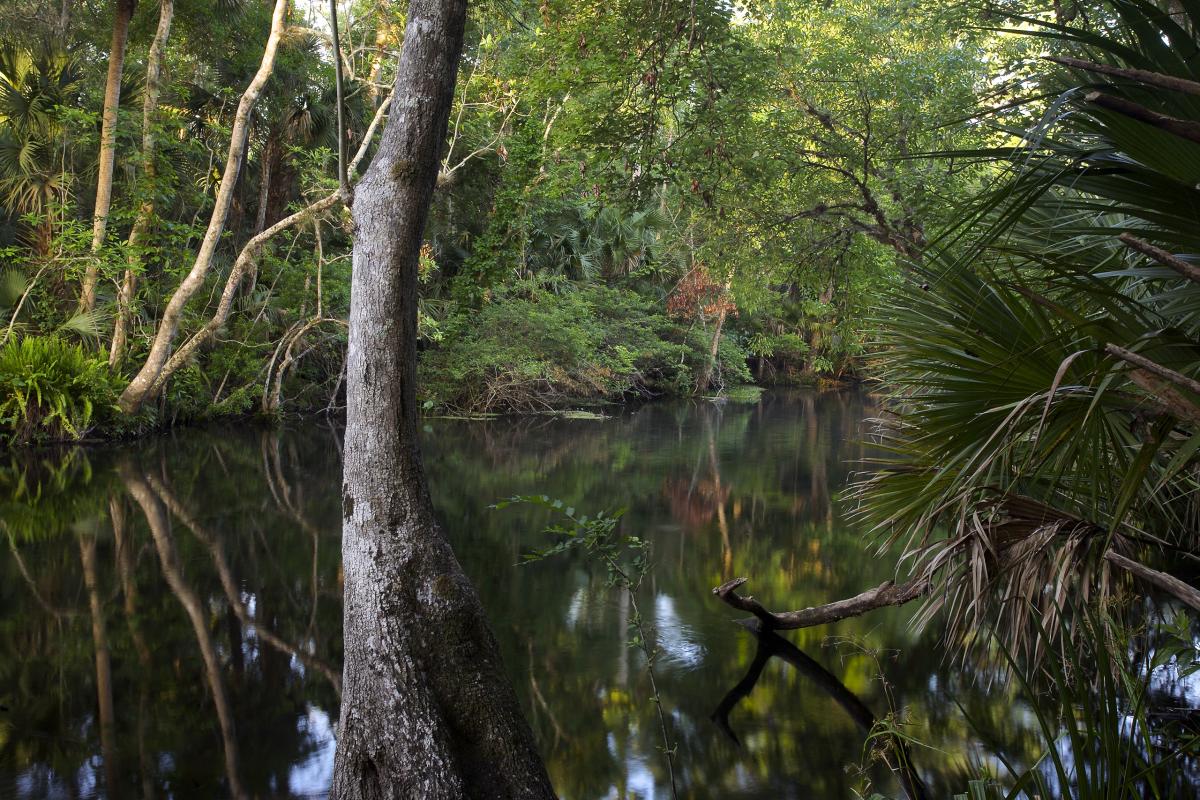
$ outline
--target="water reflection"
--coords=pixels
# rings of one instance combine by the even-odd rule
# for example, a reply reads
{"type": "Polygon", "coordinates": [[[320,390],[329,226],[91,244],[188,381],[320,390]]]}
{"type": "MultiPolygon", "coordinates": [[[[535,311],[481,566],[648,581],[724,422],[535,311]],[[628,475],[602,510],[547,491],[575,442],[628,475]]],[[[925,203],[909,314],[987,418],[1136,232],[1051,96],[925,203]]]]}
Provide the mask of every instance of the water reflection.
{"type": "MultiPolygon", "coordinates": [[[[542,745],[555,786],[565,799],[667,796],[658,729],[641,656],[625,645],[629,600],[607,588],[604,570],[576,555],[516,568],[550,518],[543,508],[487,509],[498,498],[520,493],[548,494],[583,509],[627,507],[623,527],[653,540],[655,567],[643,602],[663,655],[656,668],[678,741],[677,771],[684,795],[699,798],[847,797],[863,780],[845,766],[863,761],[862,719],[840,712],[837,701],[795,667],[760,670],[755,691],[740,698],[737,744],[709,719],[713,708],[762,653],[708,590],[733,575],[753,574],[757,594],[776,608],[804,607],[855,592],[889,577],[889,564],[863,557],[863,542],[833,501],[862,452],[859,438],[870,401],[851,393],[770,394],[754,405],[655,404],[602,421],[520,417],[485,423],[429,420],[424,444],[433,493],[462,564],[480,590],[526,715],[542,745]]],[[[307,420],[288,430],[196,430],[120,448],[46,454],[0,467],[0,512],[6,541],[0,549],[0,797],[305,797],[322,795],[330,780],[341,655],[340,431],[307,420]]],[[[900,610],[790,634],[835,681],[869,708],[887,707],[870,658],[818,647],[828,634],[856,638],[904,652],[893,676],[895,699],[928,739],[951,752],[966,752],[966,734],[950,696],[967,696],[934,649],[919,646],[900,610]]],[[[1004,727],[1012,703],[1004,697],[971,700],[1004,727]]],[[[867,773],[886,791],[900,792],[887,769],[867,773]]],[[[961,782],[929,775],[931,795],[961,782]]]]}
{"type": "Polygon", "coordinates": [[[896,774],[909,800],[924,800],[929,794],[912,758],[910,749],[902,738],[877,728],[878,718],[856,693],[851,691],[832,673],[789,641],[770,631],[763,632],[751,627],[751,631],[757,643],[754,657],[746,673],[721,700],[710,718],[735,745],[742,745],[730,722],[730,716],[735,707],[752,693],[771,659],[776,658],[795,669],[836,703],[864,734],[878,743],[879,758],[896,774]]]}

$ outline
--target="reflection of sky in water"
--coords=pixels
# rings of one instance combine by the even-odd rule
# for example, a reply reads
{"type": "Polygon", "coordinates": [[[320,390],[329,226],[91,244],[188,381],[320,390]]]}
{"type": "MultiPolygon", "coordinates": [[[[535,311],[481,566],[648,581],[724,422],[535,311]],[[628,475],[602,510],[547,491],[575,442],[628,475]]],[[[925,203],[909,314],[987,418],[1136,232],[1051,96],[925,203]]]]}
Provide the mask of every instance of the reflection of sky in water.
{"type": "Polygon", "coordinates": [[[658,645],[667,660],[689,668],[696,668],[702,663],[705,650],[703,646],[692,640],[693,632],[690,628],[682,623],[676,610],[674,600],[666,594],[658,594],[655,599],[655,625],[658,637],[658,645]]]}
{"type": "Polygon", "coordinates": [[[289,784],[294,794],[301,796],[322,797],[328,791],[332,778],[335,748],[335,743],[331,721],[325,712],[310,705],[306,716],[299,718],[297,723],[298,729],[317,745],[308,761],[292,766],[289,772],[289,784]]]}
{"type": "MultiPolygon", "coordinates": [[[[1176,699],[1180,704],[1189,708],[1200,706],[1200,671],[1185,676],[1180,669],[1177,657],[1172,656],[1169,660],[1151,671],[1149,684],[1151,691],[1164,693],[1176,699]]],[[[1191,644],[1194,649],[1200,650],[1200,639],[1193,639],[1191,644]]]]}
{"type": "Polygon", "coordinates": [[[648,800],[654,800],[657,796],[654,776],[643,759],[631,755],[626,761],[628,796],[648,800]]]}
{"type": "MultiPolygon", "coordinates": [[[[670,798],[660,734],[640,652],[627,646],[632,606],[620,590],[606,586],[605,570],[577,552],[523,568],[511,567],[551,519],[539,509],[485,510],[496,497],[544,492],[585,509],[629,507],[623,529],[653,540],[653,571],[638,598],[660,658],[656,677],[675,743],[681,797],[750,800],[854,796],[844,767],[862,760],[862,732],[805,673],[775,658],[765,666],[759,686],[732,710],[731,724],[743,741],[737,748],[710,721],[714,706],[746,673],[755,647],[729,620],[739,615],[715,602],[706,590],[729,576],[751,575],[756,593],[777,608],[801,608],[852,594],[893,575],[889,564],[864,557],[860,533],[830,508],[861,448],[853,443],[868,407],[851,394],[771,394],[754,407],[653,404],[603,424],[504,418],[486,423],[438,422],[429,433],[427,460],[433,492],[456,551],[482,595],[521,703],[547,755],[563,800],[670,798]]],[[[336,696],[320,669],[306,667],[295,651],[335,663],[341,622],[338,562],[341,506],[337,441],[305,432],[222,431],[216,436],[190,431],[160,454],[154,441],[139,446],[165,465],[221,543],[247,614],[256,624],[233,619],[208,552],[181,526],[174,531],[188,581],[203,602],[233,710],[244,782],[250,796],[324,797],[333,773],[336,696]],[[271,489],[258,471],[262,445],[282,448],[284,469],[312,531],[270,504],[271,489]],[[268,630],[295,650],[287,653],[266,640],[268,630]],[[207,468],[220,452],[229,470],[207,468]]],[[[226,797],[221,733],[193,628],[150,557],[138,562],[139,605],[157,673],[143,675],[125,629],[112,539],[100,538],[103,595],[107,596],[120,758],[131,788],[136,786],[136,695],[148,689],[157,707],[147,715],[150,770],[161,796],[226,797]]],[[[59,628],[29,594],[16,594],[14,607],[0,593],[0,622],[47,646],[46,657],[64,665],[63,679],[41,681],[41,693],[61,691],[64,712],[42,714],[33,744],[49,741],[69,754],[54,765],[38,750],[39,763],[13,768],[0,747],[0,798],[93,800],[103,788],[90,627],[84,623],[56,638],[37,638],[59,628]]],[[[947,698],[964,684],[993,687],[997,676],[984,668],[946,670],[939,650],[916,643],[900,610],[842,623],[836,630],[790,633],[788,638],[821,662],[877,713],[886,708],[872,667],[820,647],[826,633],[903,649],[903,659],[887,664],[900,706],[931,725],[914,730],[942,752],[966,755],[962,718],[947,698]]],[[[49,586],[81,586],[73,538],[30,545],[27,564],[49,586]]],[[[980,714],[990,711],[1014,741],[1038,726],[1030,707],[1002,693],[989,702],[986,688],[978,694],[980,714]]],[[[1171,707],[1200,704],[1200,675],[1185,676],[1170,664],[1152,673],[1153,694],[1171,707]]],[[[133,514],[134,541],[151,548],[146,522],[133,514]]],[[[17,570],[0,551],[0,592],[17,570]]],[[[1016,754],[1024,765],[1034,764],[1042,748],[1038,741],[1016,754]]],[[[943,756],[920,750],[921,766],[934,772],[943,756]]],[[[1000,772],[1003,766],[979,747],[974,754],[1000,772]]]]}
{"type": "Polygon", "coordinates": [[[566,623],[569,630],[574,630],[579,623],[583,609],[585,599],[586,591],[585,587],[580,587],[572,596],[567,610],[566,619],[566,623]]]}

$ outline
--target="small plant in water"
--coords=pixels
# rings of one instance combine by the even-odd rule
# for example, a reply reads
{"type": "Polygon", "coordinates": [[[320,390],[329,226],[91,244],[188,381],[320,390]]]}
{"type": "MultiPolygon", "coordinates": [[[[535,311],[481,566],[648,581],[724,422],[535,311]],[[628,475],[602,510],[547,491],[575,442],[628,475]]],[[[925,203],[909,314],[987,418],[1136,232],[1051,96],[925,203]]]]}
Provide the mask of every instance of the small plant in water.
{"type": "Polygon", "coordinates": [[[547,508],[561,515],[564,521],[547,527],[543,532],[557,539],[552,546],[525,554],[522,564],[535,563],[572,550],[582,550],[588,558],[600,562],[607,571],[607,586],[626,592],[631,612],[628,625],[628,646],[641,650],[646,660],[646,669],[651,695],[657,713],[662,741],[660,748],[665,757],[673,797],[678,799],[674,771],[675,747],[656,681],[654,667],[658,654],[638,603],[638,590],[651,569],[649,542],[639,537],[622,535],[617,528],[625,509],[613,512],[601,511],[592,516],[578,514],[575,508],[544,495],[513,496],[493,504],[493,508],[502,509],[515,504],[530,504],[547,508]]]}
{"type": "Polygon", "coordinates": [[[881,763],[896,776],[904,790],[905,796],[913,800],[923,800],[930,795],[911,756],[910,746],[915,746],[935,749],[915,738],[911,732],[913,722],[900,707],[895,696],[894,687],[886,676],[883,660],[896,660],[900,652],[869,647],[864,641],[849,637],[832,637],[826,640],[826,645],[835,647],[843,658],[848,655],[864,656],[873,663],[875,679],[879,681],[887,707],[886,715],[874,719],[863,745],[863,759],[856,769],[865,782],[862,791],[855,790],[855,796],[869,800],[886,800],[885,796],[873,790],[869,774],[869,764],[881,763]]]}

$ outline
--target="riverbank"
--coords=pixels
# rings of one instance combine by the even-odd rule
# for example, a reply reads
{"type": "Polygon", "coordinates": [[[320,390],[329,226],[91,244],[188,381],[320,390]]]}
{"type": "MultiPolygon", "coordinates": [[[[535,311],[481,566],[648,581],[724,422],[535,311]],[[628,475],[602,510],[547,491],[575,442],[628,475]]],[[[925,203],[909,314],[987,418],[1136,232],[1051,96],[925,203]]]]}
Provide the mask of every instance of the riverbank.
{"type": "MultiPolygon", "coordinates": [[[[673,318],[636,294],[594,285],[561,296],[544,292],[507,297],[474,312],[453,314],[437,325],[426,321],[419,364],[419,405],[425,414],[472,416],[587,410],[672,398],[732,395],[754,385],[841,385],[858,379],[850,361],[841,362],[836,374],[820,371],[822,360],[804,357],[798,344],[777,348],[729,324],[721,334],[694,322],[673,318]]],[[[9,446],[127,439],[180,426],[220,420],[274,420],[287,415],[337,415],[344,405],[343,359],[335,354],[338,342],[322,339],[307,350],[262,353],[258,362],[241,352],[235,360],[217,350],[199,353],[196,361],[177,371],[152,400],[133,413],[122,412],[116,401],[128,378],[127,370],[113,368],[96,352],[58,337],[24,336],[0,347],[0,439],[9,446]],[[321,352],[302,363],[301,359],[317,346],[321,352]]]]}

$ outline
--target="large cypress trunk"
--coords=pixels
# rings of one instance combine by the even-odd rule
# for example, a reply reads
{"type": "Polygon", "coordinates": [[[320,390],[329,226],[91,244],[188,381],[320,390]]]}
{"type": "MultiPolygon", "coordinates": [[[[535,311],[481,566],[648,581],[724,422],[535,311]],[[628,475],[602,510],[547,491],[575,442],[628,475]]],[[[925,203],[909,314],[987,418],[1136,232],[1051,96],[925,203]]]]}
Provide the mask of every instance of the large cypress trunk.
{"type": "Polygon", "coordinates": [[[343,487],[344,647],[343,695],[332,798],[551,798],[553,792],[512,688],[504,674],[498,649],[477,595],[455,557],[433,512],[418,449],[418,421],[415,393],[417,262],[452,100],[466,14],[466,0],[412,0],[388,125],[378,152],[354,194],[355,233],[347,378],[347,425],[343,487]]]}

